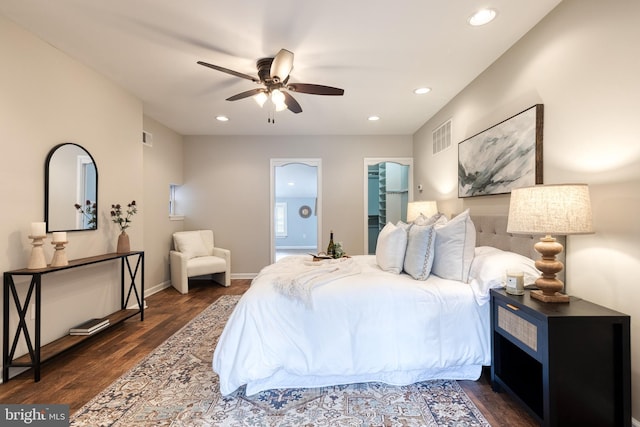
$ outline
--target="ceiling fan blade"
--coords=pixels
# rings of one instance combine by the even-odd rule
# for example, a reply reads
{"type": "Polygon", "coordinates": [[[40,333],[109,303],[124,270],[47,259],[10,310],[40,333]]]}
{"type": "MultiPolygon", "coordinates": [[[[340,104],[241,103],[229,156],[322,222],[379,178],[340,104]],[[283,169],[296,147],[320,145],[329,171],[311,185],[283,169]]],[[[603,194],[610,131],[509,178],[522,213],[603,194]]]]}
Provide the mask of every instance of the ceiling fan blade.
{"type": "Polygon", "coordinates": [[[263,88],[256,88],[258,89],[254,89],[239,93],[226,99],[228,101],[234,101],[238,100],[257,95],[258,94],[265,91],[265,89],[263,88]]]}
{"type": "Polygon", "coordinates": [[[222,67],[201,61],[198,61],[197,63],[206,67],[219,71],[238,77],[247,79],[257,83],[261,82],[255,77],[245,74],[232,70],[222,67]]]}
{"type": "Polygon", "coordinates": [[[288,93],[284,91],[282,93],[284,94],[285,98],[285,103],[290,111],[297,114],[302,112],[302,109],[299,103],[288,93]]]}
{"type": "Polygon", "coordinates": [[[293,68],[293,60],[294,54],[286,49],[281,49],[278,53],[274,58],[271,67],[270,72],[271,78],[277,82],[281,82],[287,79],[290,73],[293,68]]]}
{"type": "Polygon", "coordinates": [[[344,94],[344,90],[339,88],[321,85],[302,83],[294,83],[287,85],[287,89],[289,89],[296,92],[303,93],[320,95],[341,96],[344,94]]]}

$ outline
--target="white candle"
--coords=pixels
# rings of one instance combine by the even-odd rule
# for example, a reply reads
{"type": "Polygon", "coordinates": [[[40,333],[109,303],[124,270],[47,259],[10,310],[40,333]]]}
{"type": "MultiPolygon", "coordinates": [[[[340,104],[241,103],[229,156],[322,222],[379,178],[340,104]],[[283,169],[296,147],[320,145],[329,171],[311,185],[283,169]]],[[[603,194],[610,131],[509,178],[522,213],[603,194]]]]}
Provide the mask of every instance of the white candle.
{"type": "Polygon", "coordinates": [[[512,294],[516,295],[520,295],[524,294],[524,273],[521,271],[510,269],[506,271],[506,292],[512,294]]]}
{"type": "Polygon", "coordinates": [[[44,222],[35,222],[31,224],[31,235],[35,237],[44,236],[46,236],[46,223],[44,222]]]}
{"type": "Polygon", "coordinates": [[[54,232],[52,236],[52,241],[55,242],[66,242],[67,240],[67,236],[66,232],[54,232]]]}

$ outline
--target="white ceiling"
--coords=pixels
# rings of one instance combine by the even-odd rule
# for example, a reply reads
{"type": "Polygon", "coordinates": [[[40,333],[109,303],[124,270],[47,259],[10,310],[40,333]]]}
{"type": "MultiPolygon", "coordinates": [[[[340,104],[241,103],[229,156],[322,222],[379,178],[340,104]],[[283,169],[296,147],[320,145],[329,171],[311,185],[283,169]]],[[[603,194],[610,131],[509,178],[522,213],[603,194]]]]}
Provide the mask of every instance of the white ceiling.
{"type": "Polygon", "coordinates": [[[283,0],[0,0],[0,12],[52,45],[111,79],[143,101],[144,113],[183,135],[297,135],[412,134],[424,123],[556,6],[560,0],[399,0],[325,0],[321,1],[283,0]],[[304,111],[297,115],[287,111],[276,113],[276,124],[267,124],[268,113],[249,98],[233,102],[225,101],[229,96],[257,87],[255,83],[197,65],[200,60],[256,76],[255,60],[262,57],[274,56],[282,47],[294,52],[294,68],[289,82],[313,83],[344,88],[344,97],[294,94],[304,111]],[[497,20],[484,27],[475,28],[467,25],[467,18],[481,7],[492,7],[498,10],[497,20]],[[411,92],[420,85],[433,88],[429,94],[418,96],[411,92]],[[230,122],[217,122],[214,117],[221,114],[229,116],[230,122]],[[375,114],[382,118],[376,122],[368,122],[367,117],[375,114]]]}

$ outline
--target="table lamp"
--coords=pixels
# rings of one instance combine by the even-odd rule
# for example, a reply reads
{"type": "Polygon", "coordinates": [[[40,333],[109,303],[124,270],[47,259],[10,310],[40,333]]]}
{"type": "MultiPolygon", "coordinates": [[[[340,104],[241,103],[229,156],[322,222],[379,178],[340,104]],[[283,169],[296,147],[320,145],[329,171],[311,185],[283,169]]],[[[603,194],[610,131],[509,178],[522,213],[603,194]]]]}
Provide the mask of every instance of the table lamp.
{"type": "Polygon", "coordinates": [[[407,206],[407,222],[412,222],[421,214],[427,218],[428,218],[438,213],[438,210],[436,201],[415,201],[413,202],[409,202],[407,206]]]}
{"type": "Polygon", "coordinates": [[[563,264],[555,258],[564,248],[552,235],[588,234],[593,232],[591,208],[589,190],[587,184],[562,184],[558,185],[540,185],[512,190],[508,217],[507,232],[517,234],[544,235],[534,246],[535,250],[541,254],[541,258],[535,262],[535,267],[543,273],[534,283],[539,290],[530,292],[531,297],[545,302],[569,302],[569,295],[560,293],[564,286],[563,282],[556,278],[556,274],[563,270],[563,264]]]}

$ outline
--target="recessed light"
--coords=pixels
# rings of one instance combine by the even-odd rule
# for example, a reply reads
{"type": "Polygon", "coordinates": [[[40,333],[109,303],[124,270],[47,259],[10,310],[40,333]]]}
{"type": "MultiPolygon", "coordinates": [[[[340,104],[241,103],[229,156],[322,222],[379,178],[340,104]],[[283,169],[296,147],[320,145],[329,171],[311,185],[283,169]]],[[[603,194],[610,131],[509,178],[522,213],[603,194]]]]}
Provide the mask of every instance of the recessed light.
{"type": "Polygon", "coordinates": [[[227,116],[219,115],[220,116],[216,116],[216,120],[223,122],[225,122],[229,121],[229,118],[227,116]]]}
{"type": "Polygon", "coordinates": [[[368,119],[370,121],[376,121],[380,120],[380,117],[379,116],[371,115],[373,116],[369,116],[368,119]]]}
{"type": "Polygon", "coordinates": [[[415,95],[416,94],[425,94],[430,92],[431,90],[431,88],[425,87],[421,87],[414,90],[415,95]]]}
{"type": "Polygon", "coordinates": [[[494,20],[497,15],[497,11],[494,9],[481,9],[471,16],[468,20],[469,24],[473,26],[481,26],[486,24],[494,20]]]}

